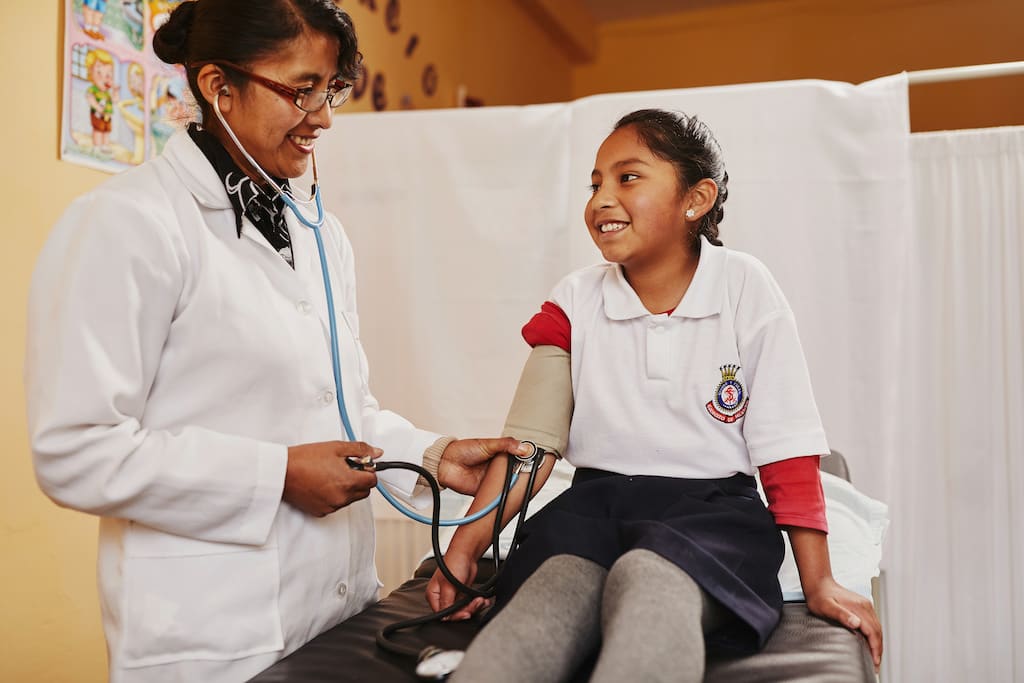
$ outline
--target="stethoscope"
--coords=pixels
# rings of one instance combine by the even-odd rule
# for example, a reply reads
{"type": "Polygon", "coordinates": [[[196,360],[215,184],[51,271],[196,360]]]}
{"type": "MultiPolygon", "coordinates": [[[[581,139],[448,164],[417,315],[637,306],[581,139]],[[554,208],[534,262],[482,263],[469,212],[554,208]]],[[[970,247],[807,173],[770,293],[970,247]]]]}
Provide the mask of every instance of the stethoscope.
{"type": "MultiPolygon", "coordinates": [[[[508,495],[523,470],[529,470],[527,491],[532,491],[540,465],[548,453],[531,442],[523,442],[534,446],[529,456],[514,455],[508,458],[504,485],[498,498],[474,514],[454,519],[440,520],[440,487],[436,479],[423,467],[410,463],[393,461],[378,463],[371,458],[345,458],[353,469],[376,471],[391,469],[409,469],[423,477],[430,487],[433,501],[432,517],[428,518],[404,507],[379,481],[376,487],[385,499],[406,516],[416,521],[431,525],[431,542],[438,568],[446,578],[464,597],[444,610],[421,617],[391,624],[377,632],[376,641],[379,647],[394,653],[417,658],[416,672],[422,679],[443,680],[457,667],[463,652],[432,647],[418,648],[400,644],[390,639],[392,633],[441,619],[460,610],[476,597],[491,597],[499,574],[499,538],[508,495]],[[453,575],[444,561],[439,538],[440,527],[468,524],[487,515],[497,507],[492,538],[492,548],[495,571],[491,578],[479,587],[464,584],[453,575]]],[[[214,96],[213,111],[240,153],[282,200],[301,224],[313,231],[319,255],[328,313],[333,375],[340,418],[349,441],[356,441],[346,407],[342,382],[336,319],[329,271],[321,231],[326,219],[320,192],[315,152],[312,152],[313,183],[309,199],[298,201],[267,174],[245,149],[220,111],[219,92],[214,96]],[[315,207],[316,217],[310,219],[298,204],[315,207]]],[[[527,515],[529,495],[527,495],[518,514],[511,549],[517,547],[520,528],[527,515]]]]}
{"type": "MultiPolygon", "coordinates": [[[[255,160],[246,150],[227,122],[219,107],[219,98],[223,92],[218,91],[214,96],[213,109],[223,128],[244,158],[293,213],[300,223],[313,231],[316,241],[324,286],[328,316],[333,373],[339,415],[347,437],[351,441],[357,441],[346,408],[342,380],[336,317],[330,276],[321,231],[326,219],[320,192],[315,151],[311,153],[312,160],[313,182],[309,199],[296,201],[290,192],[281,187],[255,160]],[[316,217],[311,219],[299,206],[299,202],[307,206],[315,205],[316,217]]],[[[498,506],[500,498],[494,500],[484,508],[471,515],[459,518],[442,520],[421,515],[409,509],[393,496],[382,483],[378,482],[376,488],[386,500],[406,516],[420,523],[446,527],[467,524],[486,516],[498,506]]],[[[378,471],[399,467],[396,463],[375,463],[369,460],[350,460],[349,464],[355,468],[378,471]]],[[[510,483],[513,487],[518,479],[518,468],[510,483]]],[[[533,458],[519,459],[524,462],[533,458]]]]}

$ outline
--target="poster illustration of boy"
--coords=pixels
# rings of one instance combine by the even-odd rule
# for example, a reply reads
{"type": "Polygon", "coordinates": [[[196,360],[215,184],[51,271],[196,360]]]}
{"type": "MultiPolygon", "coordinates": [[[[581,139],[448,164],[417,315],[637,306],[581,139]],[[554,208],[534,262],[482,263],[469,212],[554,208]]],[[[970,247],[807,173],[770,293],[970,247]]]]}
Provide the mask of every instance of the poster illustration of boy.
{"type": "Polygon", "coordinates": [[[149,47],[152,35],[151,25],[159,25],[182,0],[60,0],[64,13],[64,69],[61,124],[61,159],[108,172],[119,172],[143,162],[189,117],[189,104],[181,97],[185,76],[183,71],[169,68],[154,55],[149,47]],[[160,121],[151,121],[152,112],[161,116],[160,121]],[[171,124],[165,130],[164,121],[171,124]]]}
{"type": "Polygon", "coordinates": [[[86,56],[85,65],[91,85],[86,89],[86,99],[89,105],[93,147],[96,152],[110,154],[110,136],[114,107],[118,91],[114,86],[114,62],[109,52],[101,49],[93,49],[86,56]]]}

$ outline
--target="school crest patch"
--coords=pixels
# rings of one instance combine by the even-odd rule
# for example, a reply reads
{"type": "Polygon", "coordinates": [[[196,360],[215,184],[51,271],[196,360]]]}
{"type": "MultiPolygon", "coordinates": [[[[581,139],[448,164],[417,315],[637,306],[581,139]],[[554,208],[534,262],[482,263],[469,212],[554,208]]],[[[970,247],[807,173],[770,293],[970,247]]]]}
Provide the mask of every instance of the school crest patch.
{"type": "Polygon", "coordinates": [[[728,364],[719,367],[722,378],[715,391],[714,399],[706,404],[706,408],[710,415],[716,419],[728,424],[739,420],[746,412],[748,405],[747,401],[748,397],[745,387],[737,378],[737,373],[741,366],[728,364]]]}

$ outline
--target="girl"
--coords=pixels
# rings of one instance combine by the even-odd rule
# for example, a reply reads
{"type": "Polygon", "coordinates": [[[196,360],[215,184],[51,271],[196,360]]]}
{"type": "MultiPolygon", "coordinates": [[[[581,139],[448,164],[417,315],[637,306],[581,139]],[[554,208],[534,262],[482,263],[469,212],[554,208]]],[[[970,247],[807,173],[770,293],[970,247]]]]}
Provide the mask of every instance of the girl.
{"type": "MultiPolygon", "coordinates": [[[[523,332],[533,348],[507,428],[518,438],[533,438],[548,450],[563,451],[577,470],[571,487],[525,524],[521,547],[510,556],[497,587],[495,613],[467,653],[453,681],[502,680],[559,681],[571,678],[596,653],[592,681],[655,680],[703,680],[705,645],[750,653],[762,647],[779,619],[782,602],[777,575],[784,551],[779,526],[789,533],[809,610],[864,633],[877,667],[882,649],[880,626],[870,602],[838,585],[831,576],[818,459],[828,451],[791,309],[766,267],[750,256],[724,248],[718,236],[728,182],[719,147],[709,129],[695,118],[657,110],[639,110],[622,118],[598,150],[584,221],[607,263],[581,269],[562,280],[523,332]],[[528,432],[514,415],[539,374],[545,383],[544,402],[570,405],[567,447],[559,440],[556,426],[528,432]],[[758,467],[769,503],[766,510],[756,490],[753,468],[758,467]],[[566,389],[551,391],[561,355],[563,371],[566,389]]],[[[476,561],[488,543],[491,521],[484,519],[455,533],[445,559],[464,579],[473,579],[476,561]]],[[[455,589],[438,573],[428,585],[428,599],[436,610],[454,603],[455,589]]],[[[471,510],[494,498],[505,468],[494,463],[471,510]]],[[[483,605],[479,598],[452,617],[467,618],[483,605]]]]}

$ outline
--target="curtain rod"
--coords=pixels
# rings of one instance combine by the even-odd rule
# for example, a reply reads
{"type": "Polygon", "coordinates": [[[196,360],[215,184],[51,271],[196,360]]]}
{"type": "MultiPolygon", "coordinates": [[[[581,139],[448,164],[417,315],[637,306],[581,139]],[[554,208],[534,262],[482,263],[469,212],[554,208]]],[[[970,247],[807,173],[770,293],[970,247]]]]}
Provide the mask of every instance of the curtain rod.
{"type": "Polygon", "coordinates": [[[945,82],[992,77],[1024,74],[1024,61],[987,64],[971,66],[943,68],[907,72],[909,85],[945,82]]]}

